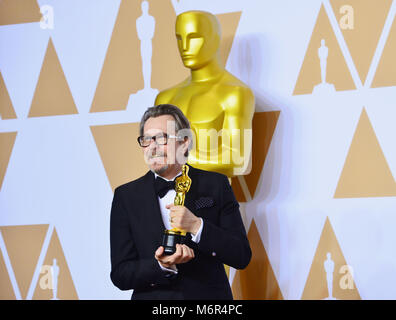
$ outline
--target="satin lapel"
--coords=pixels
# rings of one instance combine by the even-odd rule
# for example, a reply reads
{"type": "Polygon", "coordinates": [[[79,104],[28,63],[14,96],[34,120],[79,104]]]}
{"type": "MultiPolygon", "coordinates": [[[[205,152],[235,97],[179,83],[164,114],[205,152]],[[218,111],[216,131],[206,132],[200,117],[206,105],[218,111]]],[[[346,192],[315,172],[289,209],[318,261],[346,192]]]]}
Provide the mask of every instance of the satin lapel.
{"type": "Polygon", "coordinates": [[[184,205],[192,212],[194,213],[195,210],[194,201],[195,200],[198,188],[198,180],[197,180],[194,168],[189,165],[189,172],[188,174],[192,181],[191,184],[190,190],[186,193],[184,205]]]}
{"type": "Polygon", "coordinates": [[[142,188],[142,195],[144,195],[144,200],[141,207],[143,211],[142,216],[144,221],[141,227],[148,226],[147,231],[148,241],[153,241],[155,238],[155,242],[153,243],[154,249],[153,253],[161,244],[162,237],[165,227],[163,223],[157,196],[155,192],[154,185],[154,180],[155,178],[153,173],[150,171],[146,174],[145,181],[142,188]]]}

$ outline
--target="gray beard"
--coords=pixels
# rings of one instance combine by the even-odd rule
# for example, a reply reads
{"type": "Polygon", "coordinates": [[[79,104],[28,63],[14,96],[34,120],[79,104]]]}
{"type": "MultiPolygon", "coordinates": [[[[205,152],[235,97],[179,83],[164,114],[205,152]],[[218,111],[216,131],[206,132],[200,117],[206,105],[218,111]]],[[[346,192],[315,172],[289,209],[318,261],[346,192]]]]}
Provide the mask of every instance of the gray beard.
{"type": "Polygon", "coordinates": [[[157,170],[151,169],[150,169],[152,172],[157,174],[158,175],[162,175],[167,169],[168,171],[169,165],[165,165],[165,166],[157,170]]]}

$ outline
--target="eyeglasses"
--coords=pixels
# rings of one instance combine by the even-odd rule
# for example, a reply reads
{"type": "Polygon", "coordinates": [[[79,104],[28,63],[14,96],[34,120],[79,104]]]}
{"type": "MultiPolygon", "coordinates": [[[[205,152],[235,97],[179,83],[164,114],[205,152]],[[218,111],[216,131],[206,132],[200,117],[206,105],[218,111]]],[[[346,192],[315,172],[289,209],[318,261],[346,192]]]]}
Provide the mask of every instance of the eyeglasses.
{"type": "Polygon", "coordinates": [[[168,139],[171,138],[178,138],[178,136],[173,135],[169,135],[165,133],[160,133],[154,136],[139,136],[137,139],[138,142],[141,147],[148,147],[152,141],[156,142],[159,145],[165,145],[168,143],[168,139]]]}

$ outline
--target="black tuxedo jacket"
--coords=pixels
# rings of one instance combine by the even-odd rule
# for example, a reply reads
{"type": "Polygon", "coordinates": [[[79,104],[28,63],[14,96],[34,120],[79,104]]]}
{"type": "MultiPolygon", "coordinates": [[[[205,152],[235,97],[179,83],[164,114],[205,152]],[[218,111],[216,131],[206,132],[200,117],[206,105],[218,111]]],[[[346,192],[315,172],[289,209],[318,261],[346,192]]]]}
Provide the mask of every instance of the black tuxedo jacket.
{"type": "Polygon", "coordinates": [[[192,180],[191,187],[185,198],[185,206],[197,216],[202,218],[204,223],[199,244],[191,241],[191,235],[187,234],[187,245],[194,250],[195,258],[186,263],[177,265],[178,272],[177,276],[171,276],[162,270],[153,255],[161,244],[162,236],[165,229],[161,216],[158,199],[154,187],[154,174],[150,171],[140,178],[116,188],[112,204],[110,224],[111,264],[111,279],[115,286],[122,290],[134,289],[132,299],[233,299],[229,283],[223,263],[238,269],[246,268],[251,258],[251,251],[239,210],[239,205],[235,198],[227,177],[218,173],[200,170],[190,166],[189,175],[192,180]]]}

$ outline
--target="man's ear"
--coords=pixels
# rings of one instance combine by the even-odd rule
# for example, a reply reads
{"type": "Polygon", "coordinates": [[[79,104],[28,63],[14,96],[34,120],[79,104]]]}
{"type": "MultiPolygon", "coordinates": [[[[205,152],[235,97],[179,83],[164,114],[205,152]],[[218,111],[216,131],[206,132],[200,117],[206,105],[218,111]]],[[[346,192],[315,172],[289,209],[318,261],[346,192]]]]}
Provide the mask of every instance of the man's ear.
{"type": "Polygon", "coordinates": [[[183,154],[187,157],[190,150],[193,149],[193,142],[195,138],[194,133],[190,128],[186,128],[178,131],[179,138],[180,143],[183,144],[183,154]]]}
{"type": "Polygon", "coordinates": [[[184,139],[183,143],[186,147],[186,151],[185,149],[186,152],[190,147],[191,141],[189,138],[189,137],[184,137],[184,139]]]}
{"type": "Polygon", "coordinates": [[[180,145],[180,149],[179,147],[180,152],[177,153],[177,157],[182,157],[177,159],[179,163],[184,163],[186,162],[188,157],[189,147],[190,143],[188,137],[184,137],[184,139],[179,141],[180,145]]]}
{"type": "Polygon", "coordinates": [[[189,137],[184,137],[184,142],[182,143],[184,143],[186,147],[184,151],[185,151],[186,154],[188,154],[188,153],[192,148],[193,147],[191,138],[189,137]]]}

